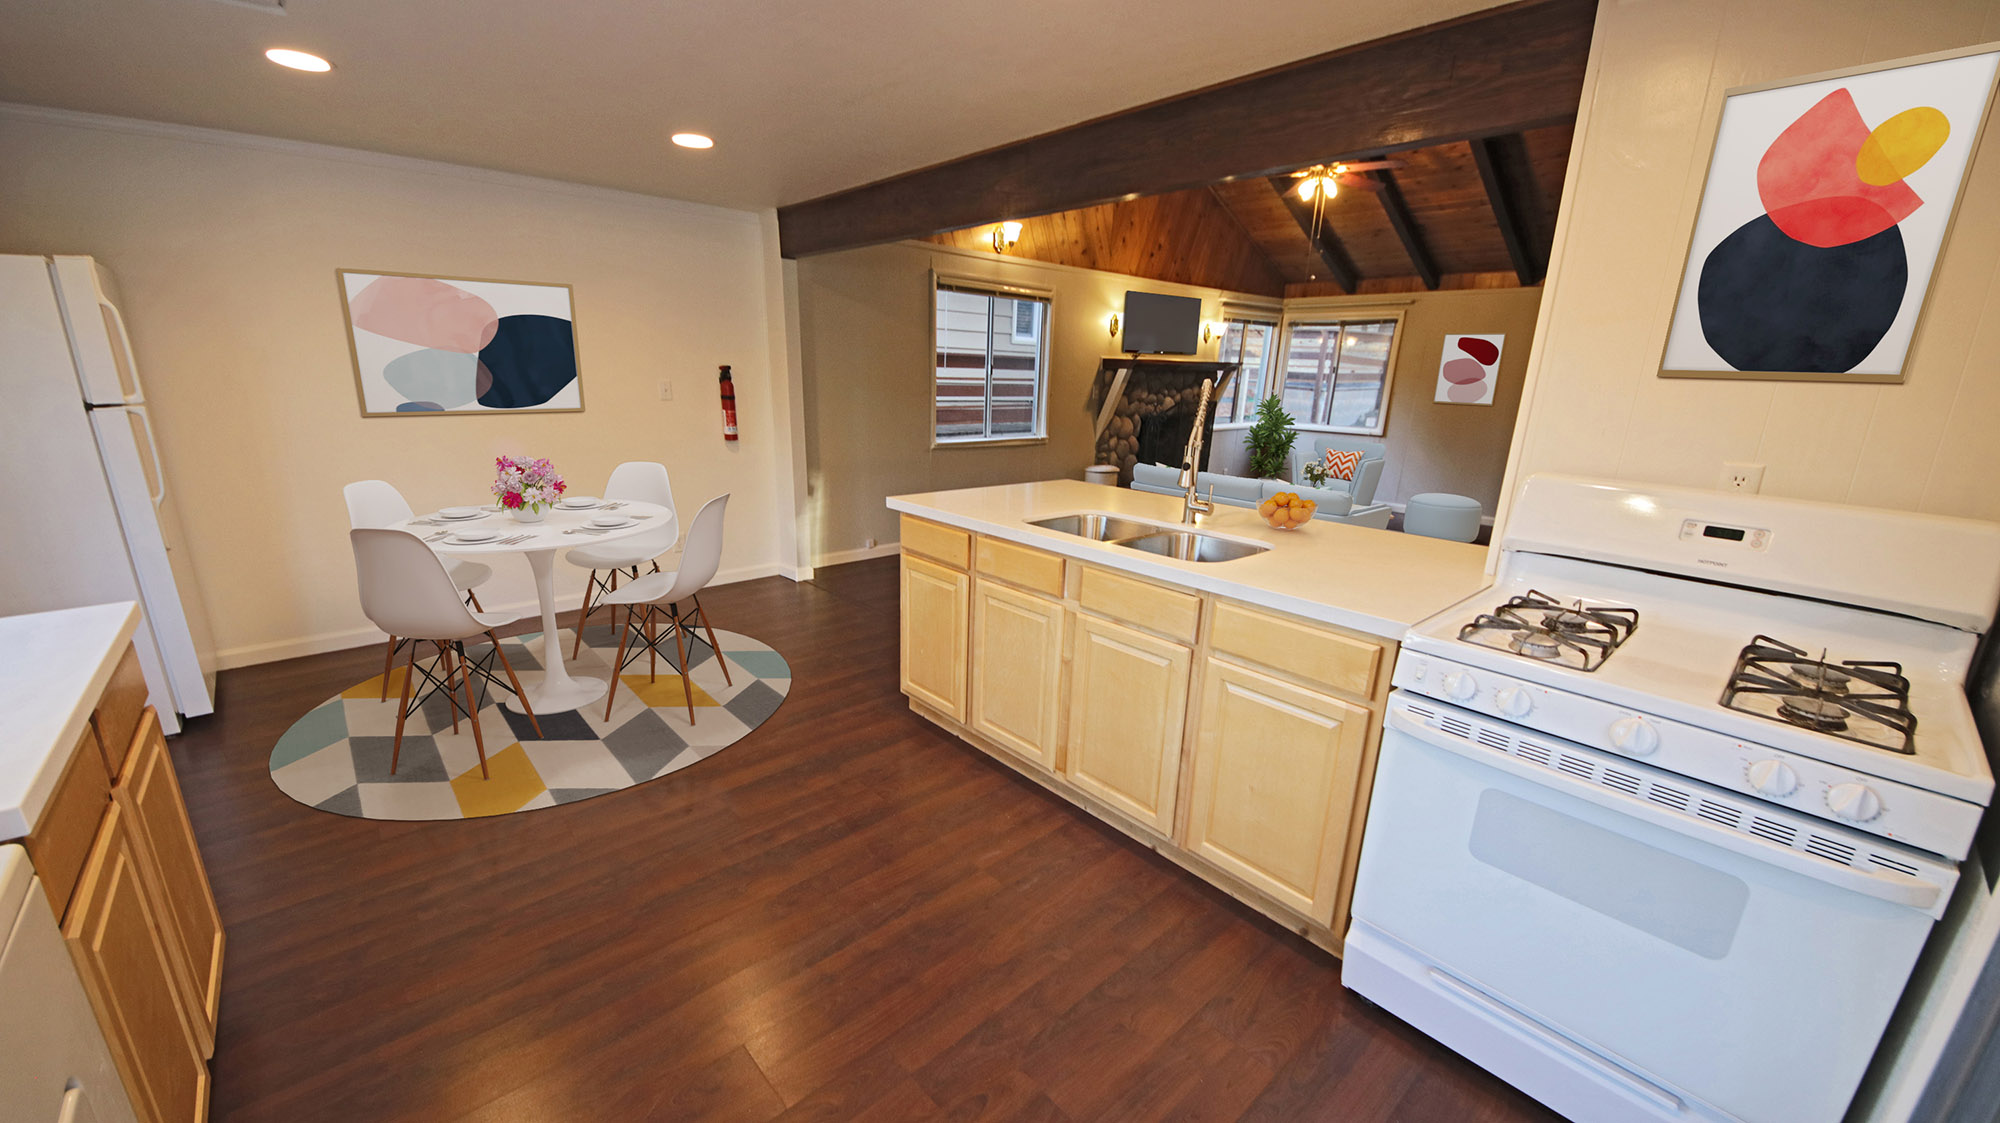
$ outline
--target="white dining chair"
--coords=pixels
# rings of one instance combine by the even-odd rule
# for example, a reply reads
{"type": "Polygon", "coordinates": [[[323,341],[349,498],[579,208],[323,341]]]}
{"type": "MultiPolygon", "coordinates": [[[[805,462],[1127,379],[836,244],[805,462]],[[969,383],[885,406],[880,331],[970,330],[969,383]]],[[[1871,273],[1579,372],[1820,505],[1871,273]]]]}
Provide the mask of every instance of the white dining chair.
{"type": "Polygon", "coordinates": [[[608,501],[626,500],[657,504],[668,511],[663,522],[640,533],[598,546],[584,546],[572,549],[564,556],[567,563],[591,570],[577,624],[571,659],[579,658],[584,626],[594,609],[602,604],[602,596],[618,588],[621,575],[636,579],[642,566],[650,565],[653,574],[661,571],[656,559],[676,546],[679,531],[669,477],[664,465],[654,462],[625,462],[615,468],[606,484],[603,498],[608,501]]]}
{"type": "MultiPolygon", "coordinates": [[[[365,480],[345,485],[344,492],[350,519],[350,529],[391,527],[414,518],[413,509],[393,485],[381,480],[365,480]]],[[[446,558],[442,561],[456,588],[460,590],[475,611],[483,611],[474,589],[492,576],[491,567],[480,563],[446,558]]],[[[402,645],[402,638],[391,632],[387,646],[380,699],[386,701],[386,685],[396,654],[402,645]]]]}
{"type": "Polygon", "coordinates": [[[489,776],[474,689],[475,680],[512,691],[540,737],[540,727],[493,629],[514,622],[519,615],[471,611],[462,600],[441,559],[419,537],[399,529],[359,528],[349,531],[363,612],[380,630],[407,639],[409,652],[392,747],[391,776],[396,773],[407,716],[440,691],[450,700],[454,733],[462,710],[470,722],[483,778],[489,776]],[[490,652],[482,661],[469,658],[463,641],[484,635],[490,642],[490,652]],[[438,649],[436,669],[417,664],[418,646],[428,641],[438,649]],[[504,687],[489,669],[496,657],[508,677],[504,687]],[[427,690],[412,700],[414,679],[420,674],[425,677],[427,690]],[[463,686],[463,704],[456,693],[463,686]]]}
{"type": "Polygon", "coordinates": [[[608,721],[621,672],[640,657],[641,648],[650,653],[648,681],[655,681],[660,646],[671,635],[675,640],[678,659],[673,664],[682,679],[690,724],[695,722],[688,659],[689,643],[702,641],[689,627],[698,623],[706,633],[708,646],[721,667],[726,684],[731,682],[728,667],[697,595],[717,573],[723,542],[723,521],[729,496],[728,492],[706,502],[692,521],[677,570],[647,574],[603,596],[601,603],[611,606],[615,625],[618,605],[626,607],[626,623],[613,664],[606,714],[608,721]],[[627,645],[636,632],[640,645],[626,658],[627,645]],[[681,601],[690,601],[693,608],[681,610],[681,601]]]}

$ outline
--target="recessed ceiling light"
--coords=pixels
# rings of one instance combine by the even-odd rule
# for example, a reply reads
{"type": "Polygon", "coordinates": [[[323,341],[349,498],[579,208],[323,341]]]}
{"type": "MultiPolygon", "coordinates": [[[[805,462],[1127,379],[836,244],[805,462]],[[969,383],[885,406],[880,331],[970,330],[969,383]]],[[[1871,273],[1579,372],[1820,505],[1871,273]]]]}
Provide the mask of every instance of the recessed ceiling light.
{"type": "Polygon", "coordinates": [[[688,149],[707,149],[713,147],[714,142],[710,137],[698,133],[684,132],[671,135],[671,139],[674,144],[688,149]]]}
{"type": "Polygon", "coordinates": [[[276,64],[297,70],[318,73],[329,72],[332,68],[332,64],[322,57],[306,52],[284,48],[273,48],[265,51],[265,57],[276,64]]]}

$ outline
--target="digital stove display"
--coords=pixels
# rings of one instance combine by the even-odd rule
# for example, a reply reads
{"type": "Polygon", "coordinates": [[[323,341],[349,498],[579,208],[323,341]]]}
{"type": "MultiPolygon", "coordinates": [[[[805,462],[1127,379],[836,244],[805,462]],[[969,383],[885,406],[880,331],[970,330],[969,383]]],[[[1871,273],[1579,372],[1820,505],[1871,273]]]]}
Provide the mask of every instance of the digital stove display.
{"type": "Polygon", "coordinates": [[[1635,609],[1586,604],[1580,600],[1567,603],[1532,588],[1527,594],[1514,597],[1490,613],[1483,613],[1460,629],[1459,639],[1543,661],[1559,663],[1582,671],[1594,671],[1638,628],[1639,614],[1635,609]]]}
{"type": "Polygon", "coordinates": [[[1913,754],[1917,720],[1908,705],[1910,685],[1898,663],[1857,661],[1829,662],[1824,651],[1818,656],[1760,634],[1743,649],[1720,702],[1725,707],[1902,754],[1913,754]]]}

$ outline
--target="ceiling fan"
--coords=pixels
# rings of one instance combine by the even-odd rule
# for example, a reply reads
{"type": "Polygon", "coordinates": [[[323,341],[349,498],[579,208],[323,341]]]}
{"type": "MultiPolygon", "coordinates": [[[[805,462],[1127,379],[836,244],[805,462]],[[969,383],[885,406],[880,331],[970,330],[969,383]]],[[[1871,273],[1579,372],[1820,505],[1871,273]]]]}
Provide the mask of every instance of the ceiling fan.
{"type": "Polygon", "coordinates": [[[1310,203],[1335,196],[1342,185],[1372,191],[1381,191],[1382,185],[1378,180],[1358,173],[1381,169],[1402,168],[1403,161],[1384,159],[1382,160],[1319,164],[1291,173],[1292,178],[1298,181],[1295,188],[1300,200],[1310,203]]]}

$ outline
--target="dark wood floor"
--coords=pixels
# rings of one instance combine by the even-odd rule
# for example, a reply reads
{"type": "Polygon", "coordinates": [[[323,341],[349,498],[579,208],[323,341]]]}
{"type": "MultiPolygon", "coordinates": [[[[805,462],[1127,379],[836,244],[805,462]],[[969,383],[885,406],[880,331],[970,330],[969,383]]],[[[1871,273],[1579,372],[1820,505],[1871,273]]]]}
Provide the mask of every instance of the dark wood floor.
{"type": "Polygon", "coordinates": [[[379,667],[378,649],[331,654],[224,674],[219,715],[194,722],[173,749],[229,935],[212,1111],[218,1123],[407,1120],[435,1123],[663,1120],[1548,1120],[1546,1110],[1340,988],[1335,961],[909,713],[897,690],[895,562],[886,559],[826,570],[808,585],[774,579],[715,589],[707,603],[718,624],[766,639],[792,661],[796,684],[780,713],[751,736],[703,764],[624,792],[544,811],[460,823],[375,823],[313,811],[288,800],[267,779],[267,750],[295,717],[379,667]]]}

